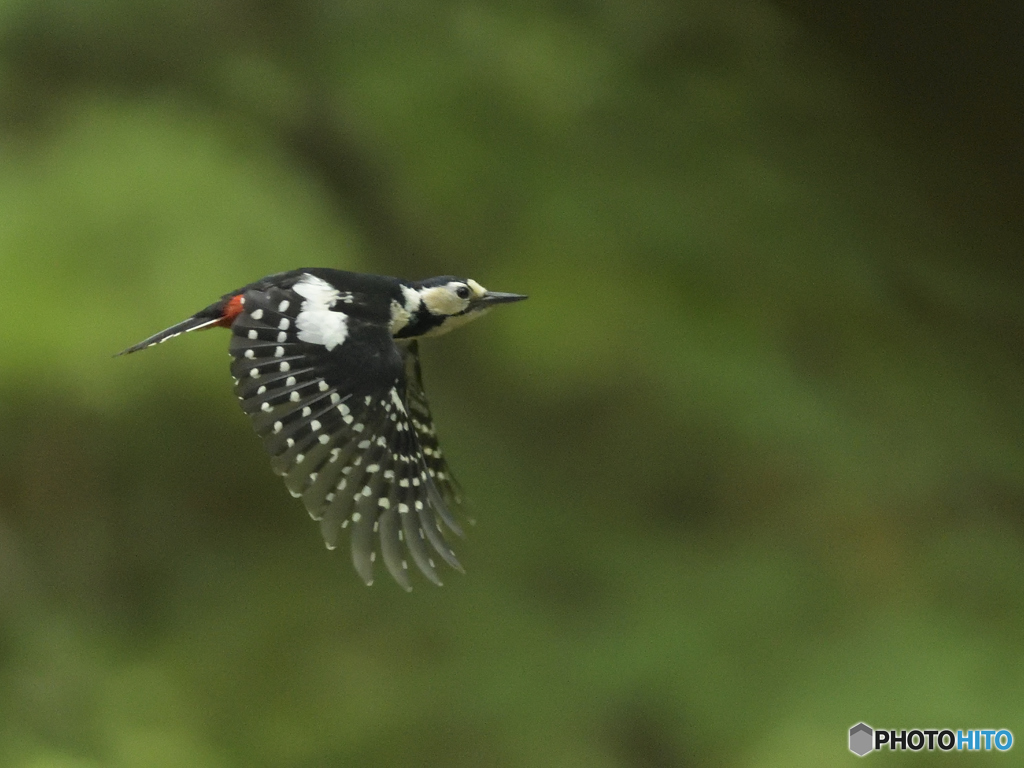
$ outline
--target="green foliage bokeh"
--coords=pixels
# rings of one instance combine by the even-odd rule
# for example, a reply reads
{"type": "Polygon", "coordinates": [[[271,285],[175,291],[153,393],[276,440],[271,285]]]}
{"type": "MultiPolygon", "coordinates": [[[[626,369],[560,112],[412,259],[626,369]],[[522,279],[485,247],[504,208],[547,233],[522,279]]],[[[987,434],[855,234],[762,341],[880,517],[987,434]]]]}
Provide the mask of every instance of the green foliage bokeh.
{"type": "MultiPolygon", "coordinates": [[[[135,766],[820,766],[847,761],[846,730],[860,720],[881,727],[1008,727],[1024,738],[1022,509],[1024,494],[1021,224],[1003,215],[1016,204],[983,163],[876,92],[865,69],[824,46],[789,12],[764,2],[447,3],[5,2],[0,7],[0,451],[0,765],[21,768],[135,766]],[[425,377],[446,451],[470,497],[476,524],[456,546],[468,572],[405,594],[384,578],[365,590],[343,552],[325,553],[316,528],[274,475],[231,394],[224,332],[200,333],[125,359],[110,355],[262,275],[302,266],[325,266],[417,278],[450,272],[532,298],[425,348],[425,377]]],[[[886,755],[894,764],[926,764],[937,755],[886,755]]]]}

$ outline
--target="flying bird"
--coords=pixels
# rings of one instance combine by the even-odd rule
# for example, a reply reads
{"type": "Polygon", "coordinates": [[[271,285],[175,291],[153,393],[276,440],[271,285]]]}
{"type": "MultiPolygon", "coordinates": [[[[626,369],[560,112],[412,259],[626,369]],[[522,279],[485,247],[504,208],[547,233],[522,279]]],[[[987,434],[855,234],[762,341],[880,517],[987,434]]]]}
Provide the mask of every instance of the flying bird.
{"type": "Polygon", "coordinates": [[[371,584],[378,549],[389,572],[404,589],[411,590],[409,558],[431,582],[440,585],[435,553],[451,567],[462,570],[441,526],[461,536],[454,512],[462,503],[461,492],[441,451],[422,380],[418,346],[419,338],[440,335],[481,316],[496,305],[526,299],[524,295],[488,291],[472,279],[444,276],[415,281],[322,268],[307,268],[271,275],[227,294],[192,316],[117,354],[133,353],[188,332],[215,327],[230,328],[232,335],[229,348],[236,395],[271,457],[271,466],[319,524],[327,548],[336,548],[342,529],[349,528],[353,567],[366,584],[371,584]]]}

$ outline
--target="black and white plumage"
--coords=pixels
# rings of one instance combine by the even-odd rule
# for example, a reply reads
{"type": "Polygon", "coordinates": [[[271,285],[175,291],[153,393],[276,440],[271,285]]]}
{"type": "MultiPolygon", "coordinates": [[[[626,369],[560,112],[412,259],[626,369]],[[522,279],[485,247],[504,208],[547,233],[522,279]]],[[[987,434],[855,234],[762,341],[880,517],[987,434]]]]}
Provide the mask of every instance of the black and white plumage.
{"type": "Polygon", "coordinates": [[[461,492],[440,449],[422,381],[417,338],[442,334],[486,312],[497,304],[522,300],[526,296],[488,291],[474,281],[447,276],[417,282],[312,267],[273,275],[226,295],[192,317],[119,353],[131,353],[190,331],[218,326],[231,328],[230,354],[236,394],[292,495],[301,497],[310,515],[318,521],[327,547],[336,548],[343,529],[349,529],[354,567],[367,585],[373,582],[373,566],[378,550],[389,572],[404,589],[411,589],[409,571],[412,563],[431,581],[440,585],[435,556],[461,571],[441,525],[461,536],[454,513],[462,503],[461,492]]]}

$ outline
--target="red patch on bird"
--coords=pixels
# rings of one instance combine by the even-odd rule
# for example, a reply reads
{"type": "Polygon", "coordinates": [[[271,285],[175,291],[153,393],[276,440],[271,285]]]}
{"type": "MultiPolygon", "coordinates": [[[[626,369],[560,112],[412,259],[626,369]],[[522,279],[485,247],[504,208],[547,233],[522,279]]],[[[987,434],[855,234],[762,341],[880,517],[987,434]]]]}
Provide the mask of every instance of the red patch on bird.
{"type": "Polygon", "coordinates": [[[244,297],[240,294],[231,298],[225,305],[223,310],[221,319],[215,324],[224,327],[230,327],[234,320],[243,311],[244,297]]]}

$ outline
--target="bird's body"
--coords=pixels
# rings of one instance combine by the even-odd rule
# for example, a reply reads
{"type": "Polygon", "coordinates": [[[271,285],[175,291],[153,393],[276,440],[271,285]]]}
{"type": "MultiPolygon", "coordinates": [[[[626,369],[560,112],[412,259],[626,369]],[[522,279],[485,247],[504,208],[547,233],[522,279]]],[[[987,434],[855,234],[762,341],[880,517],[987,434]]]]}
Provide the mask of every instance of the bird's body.
{"type": "Polygon", "coordinates": [[[121,352],[132,353],[190,331],[219,326],[232,329],[230,349],[236,394],[272,458],[272,466],[319,524],[328,548],[335,548],[341,529],[350,527],[354,567],[366,583],[371,583],[378,542],[386,567],[402,587],[410,589],[408,556],[431,581],[440,585],[433,552],[457,569],[461,568],[439,525],[461,533],[452,511],[461,504],[461,496],[438,444],[420,372],[417,338],[442,334],[480,315],[494,305],[524,299],[521,295],[490,292],[474,281],[447,276],[417,282],[322,268],[310,268],[272,275],[226,295],[193,316],[121,352]]]}

